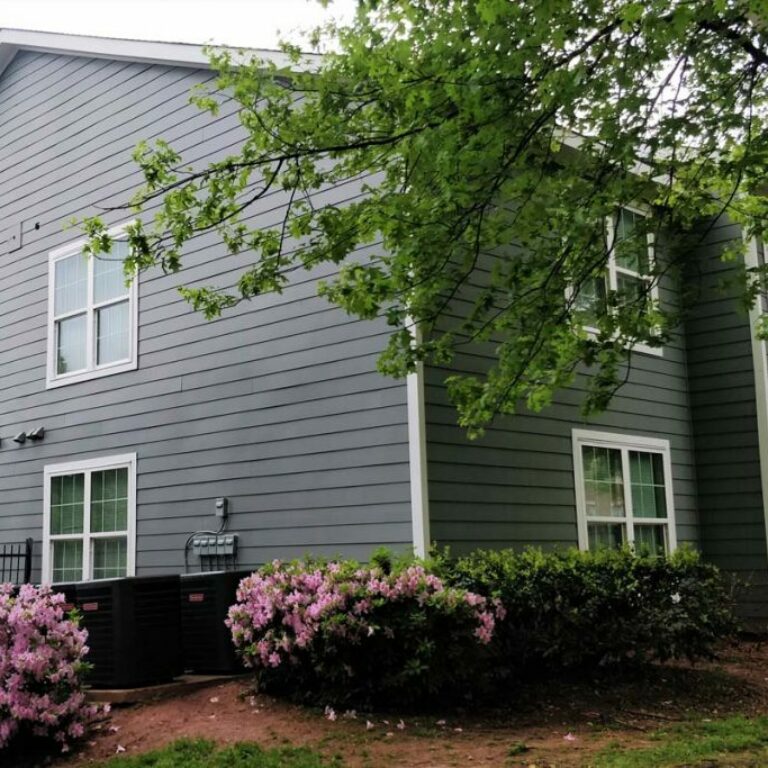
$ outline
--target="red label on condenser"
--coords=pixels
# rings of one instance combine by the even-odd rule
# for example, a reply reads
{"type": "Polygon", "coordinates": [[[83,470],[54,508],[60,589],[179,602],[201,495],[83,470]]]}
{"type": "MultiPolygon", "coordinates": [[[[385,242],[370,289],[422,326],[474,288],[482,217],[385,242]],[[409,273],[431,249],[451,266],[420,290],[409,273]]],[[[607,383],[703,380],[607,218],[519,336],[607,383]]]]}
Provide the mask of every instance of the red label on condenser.
{"type": "Polygon", "coordinates": [[[62,607],[65,613],[69,613],[70,612],[76,607],[74,603],[63,603],[62,607]]]}
{"type": "Polygon", "coordinates": [[[99,610],[99,602],[86,602],[88,603],[83,603],[81,607],[82,611],[87,612],[94,612],[99,610]]]}
{"type": "Polygon", "coordinates": [[[205,596],[203,593],[190,593],[188,598],[190,603],[199,603],[204,602],[205,596]]]}

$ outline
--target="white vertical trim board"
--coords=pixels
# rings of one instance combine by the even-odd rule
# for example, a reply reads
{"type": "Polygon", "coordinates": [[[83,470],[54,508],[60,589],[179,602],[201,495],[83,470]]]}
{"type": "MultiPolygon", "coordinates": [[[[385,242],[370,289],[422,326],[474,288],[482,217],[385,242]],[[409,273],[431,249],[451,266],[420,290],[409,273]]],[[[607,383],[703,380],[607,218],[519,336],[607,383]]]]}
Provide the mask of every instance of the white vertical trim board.
{"type": "Polygon", "coordinates": [[[430,549],[430,529],[427,466],[426,423],[424,389],[424,365],[418,362],[416,371],[408,375],[406,380],[411,500],[413,548],[416,555],[424,558],[430,549]]]}
{"type": "MultiPolygon", "coordinates": [[[[755,381],[755,391],[759,455],[763,509],[766,531],[766,540],[768,543],[768,364],[766,342],[758,338],[756,334],[756,325],[762,313],[761,302],[759,295],[756,302],[750,313],[749,319],[755,381]]],[[[745,258],[747,268],[759,266],[760,261],[758,253],[759,244],[756,238],[752,238],[748,243],[745,258]]]]}

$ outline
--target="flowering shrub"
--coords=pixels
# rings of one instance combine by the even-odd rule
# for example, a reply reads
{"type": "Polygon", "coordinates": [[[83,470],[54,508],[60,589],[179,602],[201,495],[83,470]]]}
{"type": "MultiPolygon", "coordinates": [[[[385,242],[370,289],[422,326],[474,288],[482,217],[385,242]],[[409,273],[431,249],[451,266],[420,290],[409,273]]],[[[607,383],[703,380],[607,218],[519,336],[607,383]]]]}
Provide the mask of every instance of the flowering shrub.
{"type": "Polygon", "coordinates": [[[520,551],[479,551],[455,562],[445,560],[437,567],[449,583],[502,601],[508,614],[497,628],[496,648],[498,667],[518,674],[634,661],[712,657],[716,644],[736,631],[730,597],[717,567],[702,562],[696,552],[682,548],[667,558],[634,553],[627,549],[616,551],[581,552],[577,550],[545,553],[538,549],[520,551]]]}
{"type": "Polygon", "coordinates": [[[0,750],[8,746],[14,737],[26,735],[53,739],[64,747],[71,741],[83,735],[87,724],[96,711],[86,703],[82,685],[82,673],[85,667],[84,658],[88,651],[86,644],[87,633],[65,614],[64,595],[53,593],[50,587],[21,586],[16,596],[13,585],[3,584],[0,588],[0,750]]]}
{"type": "Polygon", "coordinates": [[[235,605],[229,610],[228,622],[235,644],[247,665],[255,669],[261,685],[303,694],[316,701],[378,703],[394,701],[401,705],[433,695],[462,692],[472,683],[483,658],[481,650],[491,642],[497,618],[503,616],[502,606],[468,590],[447,586],[420,563],[405,564],[390,571],[385,563],[363,567],[353,561],[335,562],[296,561],[285,564],[277,561],[241,581],[235,605]]]}

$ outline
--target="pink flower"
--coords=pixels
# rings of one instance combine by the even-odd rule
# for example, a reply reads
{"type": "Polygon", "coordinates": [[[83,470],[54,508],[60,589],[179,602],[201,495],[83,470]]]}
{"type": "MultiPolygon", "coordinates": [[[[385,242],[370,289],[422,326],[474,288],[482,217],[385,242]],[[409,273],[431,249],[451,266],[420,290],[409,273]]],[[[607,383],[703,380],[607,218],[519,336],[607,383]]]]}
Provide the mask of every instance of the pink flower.
{"type": "Polygon", "coordinates": [[[23,585],[15,596],[12,585],[0,583],[0,751],[4,748],[22,727],[28,727],[34,735],[51,737],[60,744],[63,751],[68,751],[71,740],[80,739],[98,710],[86,702],[81,679],[83,661],[88,651],[86,643],[87,633],[65,614],[64,596],[53,592],[49,586],[23,585]]]}
{"type": "Polygon", "coordinates": [[[396,573],[386,574],[378,567],[348,567],[336,561],[323,566],[300,562],[286,563],[276,562],[243,579],[237,591],[237,602],[230,608],[226,622],[235,645],[246,665],[261,671],[275,670],[283,664],[298,665],[322,643],[329,641],[363,645],[385,641],[398,642],[402,640],[397,631],[400,627],[381,620],[381,608],[388,604],[402,606],[404,610],[422,611],[425,607],[457,615],[459,624],[480,644],[491,643],[497,621],[507,614],[498,599],[490,602],[480,595],[446,585],[417,562],[396,573]]]}

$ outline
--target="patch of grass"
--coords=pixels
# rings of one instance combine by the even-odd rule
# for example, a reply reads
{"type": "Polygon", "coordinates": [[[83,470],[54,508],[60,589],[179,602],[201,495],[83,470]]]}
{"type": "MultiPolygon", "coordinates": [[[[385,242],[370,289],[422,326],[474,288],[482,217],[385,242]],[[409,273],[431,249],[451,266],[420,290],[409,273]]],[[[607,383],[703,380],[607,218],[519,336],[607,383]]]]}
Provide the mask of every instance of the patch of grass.
{"type": "Polygon", "coordinates": [[[613,743],[595,757],[594,768],[670,768],[678,766],[694,766],[703,761],[716,761],[720,758],[729,757],[728,765],[733,765],[732,757],[753,758],[759,756],[768,759],[768,717],[749,719],[740,715],[710,722],[689,723],[658,731],[651,738],[660,744],[642,748],[627,749],[613,743]]]}
{"type": "Polygon", "coordinates": [[[100,764],[100,768],[339,768],[342,764],[336,759],[329,761],[316,752],[303,748],[285,748],[265,749],[254,743],[241,743],[219,748],[214,742],[206,740],[180,740],[163,749],[135,756],[119,756],[100,764]]]}
{"type": "Polygon", "coordinates": [[[521,742],[516,742],[510,746],[507,753],[508,757],[512,757],[520,755],[525,753],[529,751],[529,747],[525,743],[521,742]]]}

